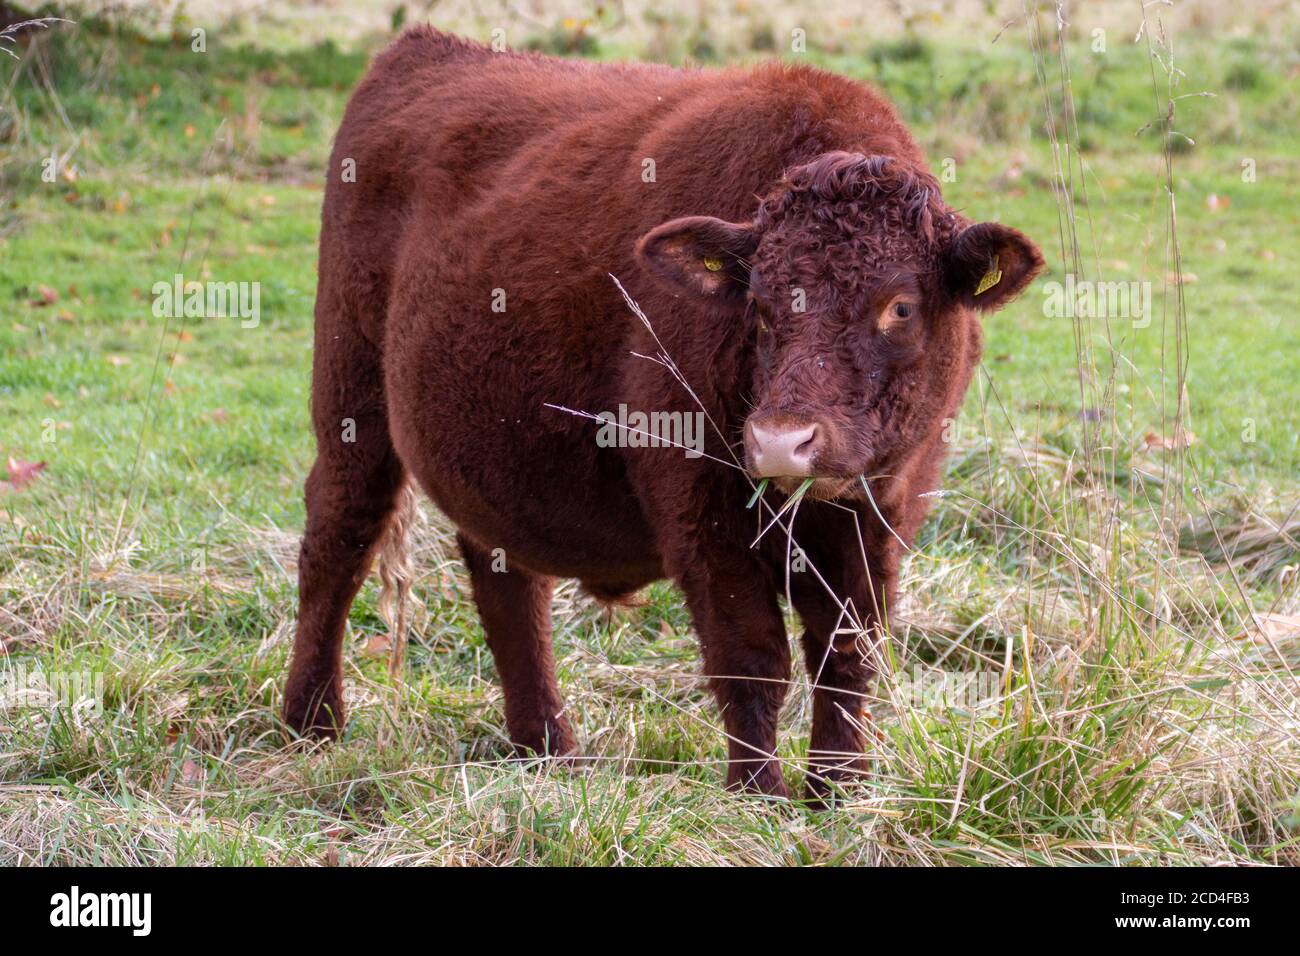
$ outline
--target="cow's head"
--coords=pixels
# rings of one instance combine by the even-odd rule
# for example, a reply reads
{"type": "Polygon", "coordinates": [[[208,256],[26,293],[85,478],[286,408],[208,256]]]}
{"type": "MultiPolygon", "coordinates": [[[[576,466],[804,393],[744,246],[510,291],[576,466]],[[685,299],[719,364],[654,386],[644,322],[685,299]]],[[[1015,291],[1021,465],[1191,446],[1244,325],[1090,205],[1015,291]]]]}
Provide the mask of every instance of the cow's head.
{"type": "Polygon", "coordinates": [[[736,309],[755,338],[756,359],[750,413],[744,427],[746,465],[755,477],[769,477],[786,492],[814,477],[809,493],[821,499],[862,493],[857,477],[889,474],[916,447],[938,436],[945,417],[955,414],[979,354],[981,334],[975,312],[993,312],[1021,292],[1044,265],[1040,250],[1021,232],[993,223],[972,224],[945,207],[933,176],[893,158],[835,151],[789,172],[760,206],[752,223],[733,223],[705,216],[672,220],[647,233],[637,245],[641,264],[682,291],[736,309]]]}

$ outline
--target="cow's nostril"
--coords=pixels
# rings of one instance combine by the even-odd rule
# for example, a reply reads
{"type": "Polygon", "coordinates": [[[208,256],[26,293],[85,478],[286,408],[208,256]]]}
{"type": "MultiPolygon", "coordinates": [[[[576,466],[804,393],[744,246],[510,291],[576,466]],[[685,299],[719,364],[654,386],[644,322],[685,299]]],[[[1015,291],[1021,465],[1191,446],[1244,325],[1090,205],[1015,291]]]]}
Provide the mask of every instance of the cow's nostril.
{"type": "Polygon", "coordinates": [[[811,474],[812,462],[822,443],[823,430],[816,424],[799,427],[766,427],[752,423],[748,428],[755,475],[762,477],[803,477],[811,474]]]}
{"type": "Polygon", "coordinates": [[[811,428],[811,435],[794,449],[794,453],[797,458],[811,459],[821,443],[822,432],[820,426],[814,424],[811,428]]]}

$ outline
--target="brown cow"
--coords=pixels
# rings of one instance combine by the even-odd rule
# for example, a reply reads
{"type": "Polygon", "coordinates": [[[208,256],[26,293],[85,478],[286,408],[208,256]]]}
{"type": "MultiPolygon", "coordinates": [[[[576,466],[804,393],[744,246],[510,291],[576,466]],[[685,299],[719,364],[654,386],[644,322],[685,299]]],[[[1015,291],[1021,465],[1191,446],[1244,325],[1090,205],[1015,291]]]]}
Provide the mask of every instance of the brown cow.
{"type": "Polygon", "coordinates": [[[1043,265],[1038,248],[1016,229],[969,222],[946,206],[919,149],[889,103],[869,86],[818,70],[777,64],[719,72],[577,62],[492,50],[430,29],[414,29],[382,53],[350,101],[333,150],[322,216],[312,397],[318,456],[306,484],[307,524],[301,552],[299,622],[283,711],[287,724],[306,735],[333,736],[344,721],[340,652],[346,614],[380,544],[398,554],[409,481],[417,483],[454,523],[501,682],[510,737],[521,751],[569,755],[577,744],[554,678],[549,604],[555,577],[577,578],[592,595],[610,601],[666,576],[684,591],[729,739],[728,785],[787,794],[775,751],[778,714],[789,680],[789,649],[777,595],[787,592],[804,625],[803,646],[813,688],[809,789],[817,796],[863,767],[862,701],[870,673],[865,652],[893,600],[901,543],[914,536],[940,472],[945,420],[956,415],[982,347],[976,312],[997,309],[1022,290],[1043,265]],[[621,406],[650,416],[707,414],[692,454],[628,428],[620,448],[596,441],[601,424],[566,412],[607,413],[621,406]],[[758,533],[805,480],[812,480],[798,508],[760,538],[758,533]],[[618,277],[649,319],[645,325],[630,312],[611,276],[618,277]],[[772,478],[761,503],[748,507],[757,477],[772,478]]]}

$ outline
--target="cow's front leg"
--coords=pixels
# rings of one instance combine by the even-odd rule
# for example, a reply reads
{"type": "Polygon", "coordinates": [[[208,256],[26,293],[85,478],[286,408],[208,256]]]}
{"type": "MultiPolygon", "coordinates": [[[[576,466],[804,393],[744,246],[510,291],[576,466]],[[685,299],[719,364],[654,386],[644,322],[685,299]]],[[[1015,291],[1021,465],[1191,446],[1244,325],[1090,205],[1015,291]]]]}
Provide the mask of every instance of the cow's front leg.
{"type": "MultiPolygon", "coordinates": [[[[865,754],[866,726],[869,716],[866,701],[872,675],[869,643],[875,634],[871,630],[847,634],[834,634],[835,626],[822,624],[831,616],[811,615],[800,609],[806,624],[802,639],[805,663],[812,687],[812,724],[810,736],[807,796],[814,800],[823,800],[835,785],[860,778],[869,768],[865,754]],[[818,618],[816,623],[806,623],[812,616],[818,618]]],[[[846,620],[841,627],[852,630],[856,628],[846,620]]]]}
{"type": "MultiPolygon", "coordinates": [[[[869,716],[867,701],[873,674],[873,646],[887,628],[890,601],[894,593],[897,559],[891,542],[868,540],[866,559],[854,533],[851,537],[824,526],[804,532],[815,543],[808,557],[821,575],[821,580],[809,571],[791,575],[791,598],[804,626],[802,641],[805,663],[812,689],[812,724],[810,736],[807,796],[814,801],[824,801],[836,786],[861,778],[869,768],[865,752],[869,716]]],[[[844,523],[852,520],[843,514],[833,517],[844,523]]]]}
{"type": "Polygon", "coordinates": [[[790,677],[790,654],[784,626],[770,577],[752,554],[741,548],[731,555],[711,554],[706,558],[697,557],[676,578],[684,591],[701,644],[706,675],[720,707],[728,741],[727,787],[782,797],[790,796],[775,755],[777,722],[790,677]]]}

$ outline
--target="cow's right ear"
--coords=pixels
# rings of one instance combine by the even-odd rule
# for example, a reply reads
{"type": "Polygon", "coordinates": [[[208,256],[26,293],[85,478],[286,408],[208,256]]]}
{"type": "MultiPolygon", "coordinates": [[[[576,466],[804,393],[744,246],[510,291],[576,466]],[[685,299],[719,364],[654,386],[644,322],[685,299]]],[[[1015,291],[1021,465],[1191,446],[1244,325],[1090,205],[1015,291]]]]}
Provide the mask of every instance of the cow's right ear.
{"type": "Polygon", "coordinates": [[[725,301],[742,302],[748,286],[750,267],[749,258],[756,248],[757,240],[753,226],[704,216],[695,216],[671,220],[646,233],[636,244],[636,257],[641,266],[668,283],[680,292],[725,301]]]}

